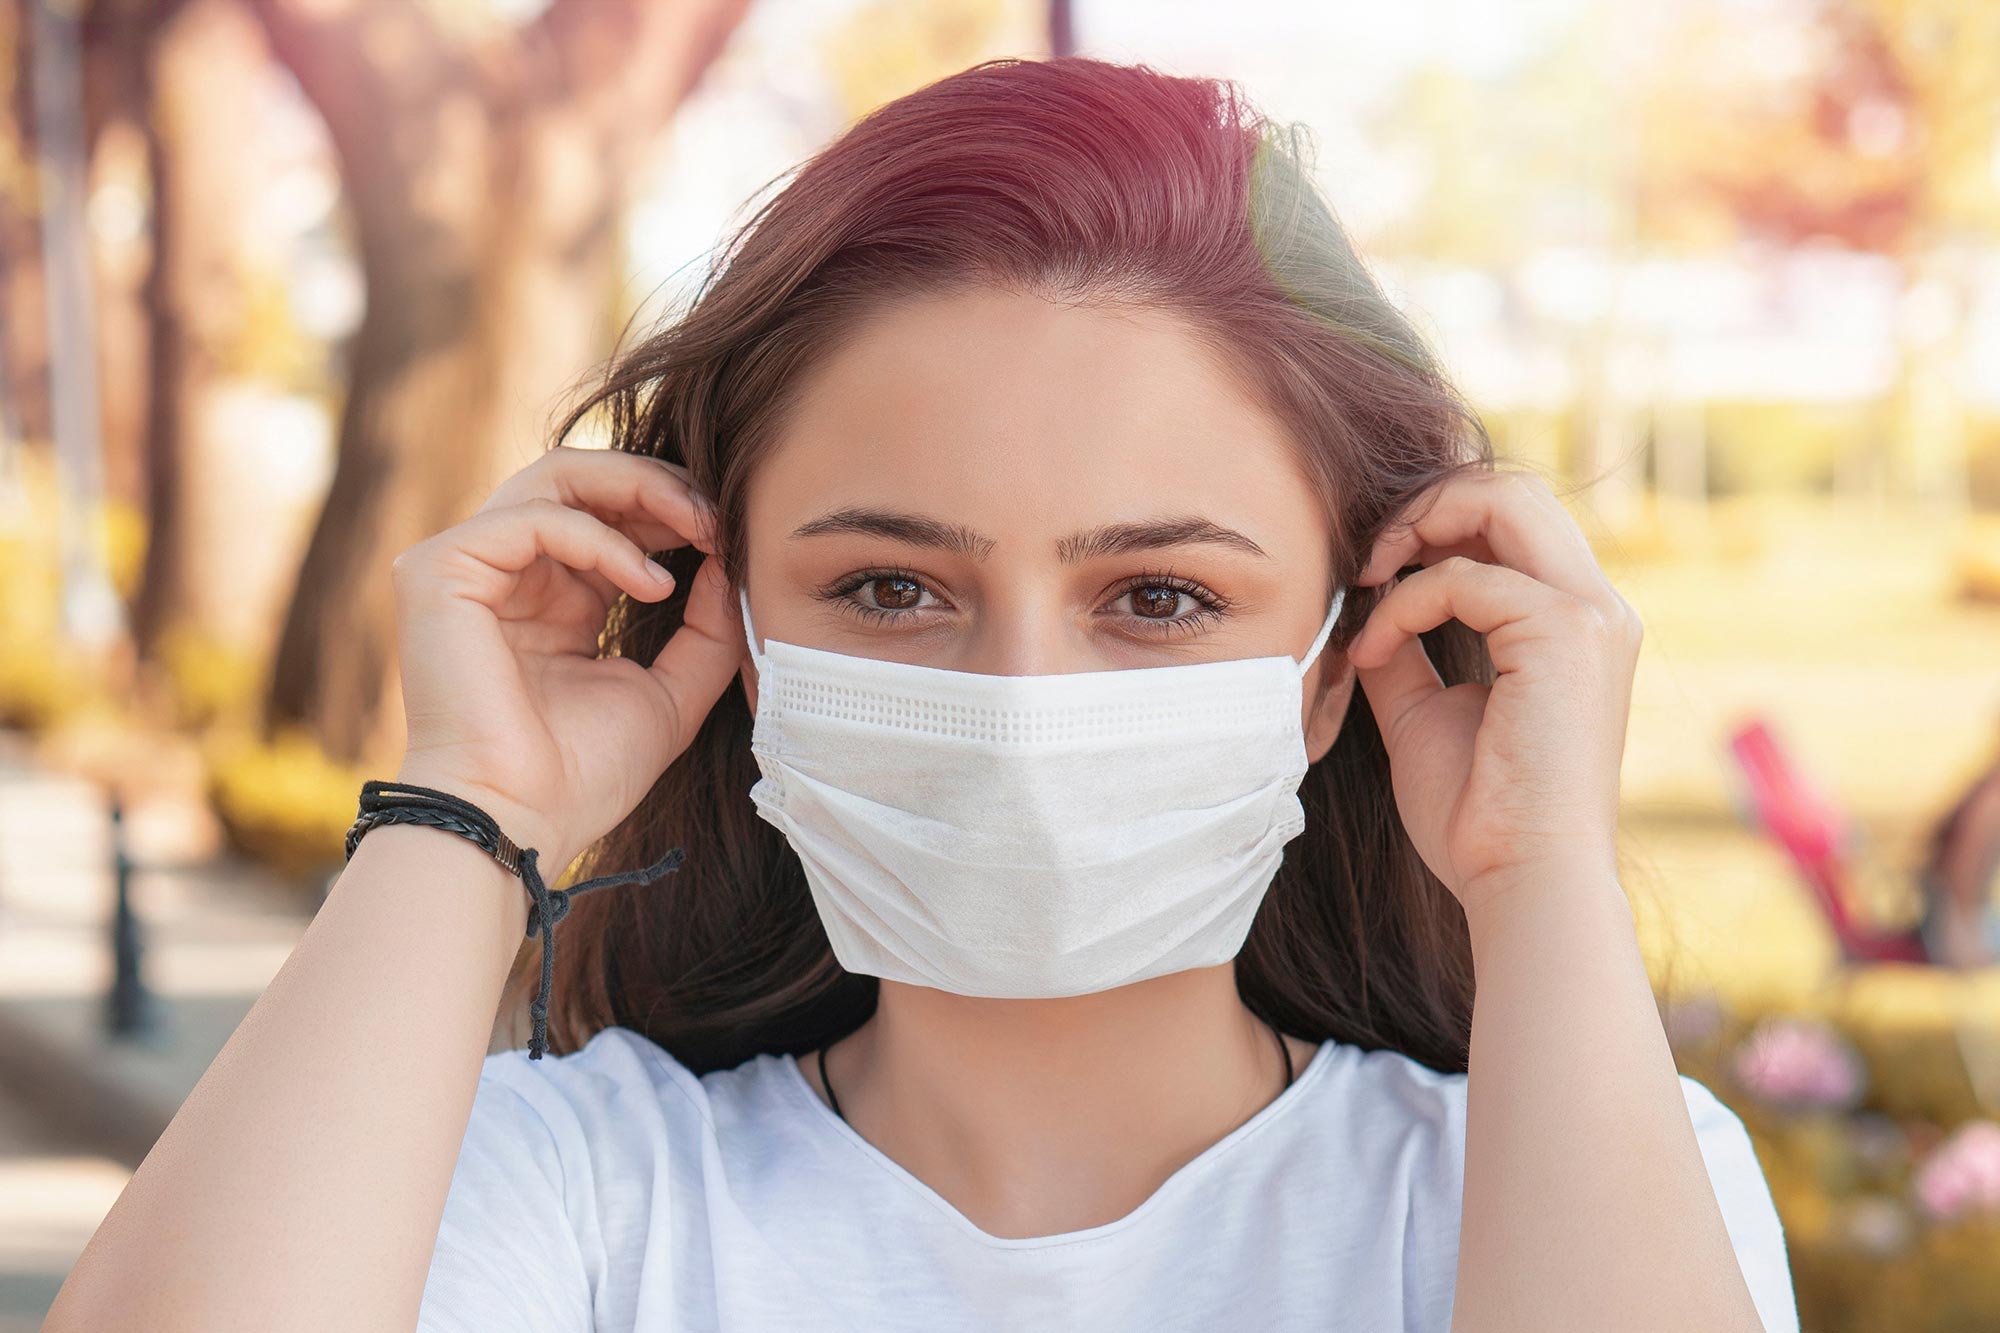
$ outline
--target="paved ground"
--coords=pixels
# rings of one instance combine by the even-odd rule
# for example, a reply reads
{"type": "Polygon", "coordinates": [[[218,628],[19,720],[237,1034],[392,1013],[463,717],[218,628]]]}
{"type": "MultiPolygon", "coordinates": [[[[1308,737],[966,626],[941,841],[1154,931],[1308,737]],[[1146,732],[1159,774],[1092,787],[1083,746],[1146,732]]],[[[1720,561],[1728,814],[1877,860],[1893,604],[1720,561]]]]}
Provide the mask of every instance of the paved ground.
{"type": "MultiPolygon", "coordinates": [[[[102,999],[112,973],[108,928],[113,898],[108,816],[102,798],[88,782],[33,767],[20,737],[0,731],[0,1333],[35,1329],[70,1266],[137,1165],[304,931],[309,899],[250,866],[229,858],[205,861],[198,873],[151,871],[134,875],[131,895],[145,924],[141,974],[153,996],[154,1028],[143,1038],[115,1039],[105,1034],[102,999]]],[[[175,860],[172,812],[135,813],[130,827],[137,858],[162,864],[175,860]]]]}
{"type": "Polygon", "coordinates": [[[71,1266],[130,1175],[126,1166],[95,1153],[50,1123],[46,1115],[0,1086],[0,1201],[0,1307],[0,1333],[34,1333],[71,1266]]]}

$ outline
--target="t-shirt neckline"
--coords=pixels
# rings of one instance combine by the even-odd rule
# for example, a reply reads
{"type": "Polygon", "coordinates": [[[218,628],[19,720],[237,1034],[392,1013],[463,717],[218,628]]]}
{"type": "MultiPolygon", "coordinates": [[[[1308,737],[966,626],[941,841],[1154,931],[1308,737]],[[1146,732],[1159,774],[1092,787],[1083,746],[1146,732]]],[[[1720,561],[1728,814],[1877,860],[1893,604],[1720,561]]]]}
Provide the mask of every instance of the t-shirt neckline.
{"type": "Polygon", "coordinates": [[[1195,1177],[1205,1174],[1224,1156],[1301,1101],[1309,1085],[1323,1076],[1336,1041],[1330,1037],[1321,1043],[1290,1085],[1243,1122],[1175,1170],[1151,1194],[1123,1216],[1092,1227],[1032,1237],[1001,1237],[985,1231],[926,1183],[870,1142],[820,1099],[804,1075],[795,1055],[788,1052],[780,1056],[788,1075],[781,1081],[806,1103],[809,1117],[928,1204],[958,1229],[987,1247],[1018,1250],[1050,1248],[1095,1241],[1125,1229],[1166,1205],[1162,1202],[1185,1189],[1195,1177]]]}

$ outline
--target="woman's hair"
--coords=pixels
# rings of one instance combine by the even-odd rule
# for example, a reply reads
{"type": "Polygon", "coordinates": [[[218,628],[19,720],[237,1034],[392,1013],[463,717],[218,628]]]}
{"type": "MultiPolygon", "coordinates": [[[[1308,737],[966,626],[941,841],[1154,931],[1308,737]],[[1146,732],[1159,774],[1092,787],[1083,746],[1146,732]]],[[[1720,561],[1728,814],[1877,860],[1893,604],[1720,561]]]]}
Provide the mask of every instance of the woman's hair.
{"type": "MultiPolygon", "coordinates": [[[[686,310],[622,352],[558,425],[557,443],[590,417],[608,426],[613,447],[681,463],[718,508],[718,548],[732,582],[744,580],[747,483],[779,432],[805,374],[873,308],[895,298],[986,285],[1062,302],[1173,311],[1248,394],[1284,420],[1331,524],[1333,584],[1351,586],[1384,528],[1418,496],[1455,470],[1494,467],[1491,441],[1422,338],[1373,280],[1311,178],[1305,132],[1266,121],[1228,80],[1169,76],[1146,66],[1074,58],[985,61],[877,108],[811,159],[730,237],[686,310]]],[[[649,863],[677,844],[688,852],[681,870],[655,883],[576,898],[556,965],[550,1049],[568,1052],[614,1023],[644,1033],[697,1073],[733,1066],[760,1052],[804,1052],[848,1034],[873,1013],[879,980],[843,970],[833,955],[796,853],[753,809],[752,716],[739,678],[724,691],[687,749],[619,826],[588,850],[575,869],[595,875],[649,863]]],[[[1465,1071],[1474,981],[1463,909],[1415,852],[1397,812],[1387,756],[1366,697],[1356,689],[1335,745],[1303,778],[1306,831],[1289,847],[1236,963],[1240,994],[1251,1011],[1297,1037],[1392,1049],[1441,1071],[1465,1071]]],[[[603,651],[648,663],[678,628],[702,553],[689,546],[664,554],[677,586],[665,602],[617,601],[606,619],[603,651]]],[[[1484,637],[1454,620],[1420,637],[1445,684],[1494,681],[1484,637]]],[[[1351,589],[1331,644],[1347,643],[1379,599],[1379,589],[1351,589]]],[[[509,994],[539,977],[538,943],[517,958],[509,994]]]]}

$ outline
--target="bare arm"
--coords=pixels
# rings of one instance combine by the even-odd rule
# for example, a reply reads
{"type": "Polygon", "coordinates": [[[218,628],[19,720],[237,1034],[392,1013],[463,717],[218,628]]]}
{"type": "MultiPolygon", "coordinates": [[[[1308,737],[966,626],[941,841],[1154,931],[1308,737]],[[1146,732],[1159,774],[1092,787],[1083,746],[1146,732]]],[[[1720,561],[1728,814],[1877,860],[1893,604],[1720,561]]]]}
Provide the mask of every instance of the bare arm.
{"type": "MultiPolygon", "coordinates": [[[[303,938],[126,1186],[59,1293],[46,1326],[55,1333],[324,1329],[409,1330],[415,1323],[509,966],[524,940],[531,902],[523,884],[476,844],[441,828],[394,824],[368,830],[303,938]]],[[[691,737],[742,662],[742,628],[712,547],[712,515],[688,488],[684,468],[637,455],[557,447],[504,482],[476,515],[398,555],[395,568],[400,664],[411,740],[397,780],[450,792],[485,810],[518,845],[534,848],[552,885],[574,856],[624,818],[691,737]],[[670,595],[672,583],[649,574],[646,552],[693,544],[708,553],[690,584],[681,623],[652,664],[597,656],[608,605],[621,592],[650,602],[670,595]]]]}
{"type": "Polygon", "coordinates": [[[115,1203],[61,1290],[44,1328],[65,1331],[327,1328],[332,1310],[343,1328],[412,1328],[506,971],[525,934],[528,899],[520,883],[475,844],[441,829],[392,824],[368,832],[302,940],[230,1039],[115,1203]]]}
{"type": "Polygon", "coordinates": [[[1488,898],[1470,919],[1477,987],[1467,1089],[1466,1161],[1453,1333],[1494,1333],[1561,1328],[1761,1333],[1761,1324],[1714,1195],[1638,949],[1630,907],[1608,867],[1552,865],[1488,898]]]}
{"type": "Polygon", "coordinates": [[[1447,476],[1380,537],[1357,583],[1388,588],[1347,650],[1389,753],[1399,811],[1418,853],[1466,909],[1477,986],[1470,1041],[1460,1245],[1453,1333],[1537,1333],[1556,1328],[1761,1333],[1761,1324],[1726,1228],[1658,1016],[1616,870],[1619,776],[1642,623],[1605,577],[1577,523],[1537,473],[1479,469],[1447,476]],[[1455,619],[1484,635],[1495,676],[1445,684],[1419,636],[1455,619]]]}

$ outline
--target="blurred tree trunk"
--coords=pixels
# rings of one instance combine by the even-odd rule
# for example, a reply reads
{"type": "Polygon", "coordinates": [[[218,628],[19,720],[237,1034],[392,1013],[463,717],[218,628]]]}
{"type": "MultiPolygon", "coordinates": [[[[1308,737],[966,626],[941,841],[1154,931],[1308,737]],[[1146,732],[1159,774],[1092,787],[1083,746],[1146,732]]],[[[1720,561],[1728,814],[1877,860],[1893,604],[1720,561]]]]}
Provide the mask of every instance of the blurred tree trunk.
{"type": "Polygon", "coordinates": [[[39,191],[34,165],[37,159],[30,102],[30,49],[23,5],[0,3],[0,429],[45,447],[51,438],[47,342],[43,306],[44,277],[39,229],[39,191]]]}
{"type": "Polygon", "coordinates": [[[1073,6],[1070,0],[1049,0],[1048,15],[1049,52],[1052,59],[1077,55],[1073,6]]]}
{"type": "Polygon", "coordinates": [[[133,645],[142,658],[154,655],[163,626],[181,617],[200,621],[202,597],[227,598],[227,579],[218,584],[193,567],[200,545],[184,519],[200,439],[184,419],[206,378],[199,337],[199,300],[187,275],[199,271],[212,287],[227,266],[228,228],[190,226],[190,205],[228,216],[242,204],[243,191],[221,188],[234,147],[225,128],[250,104],[248,92],[265,56],[258,33],[230,23],[232,8],[218,0],[97,0],[83,14],[93,156],[104,156],[109,143],[136,138],[149,199],[146,251],[135,281],[104,270],[101,252],[97,297],[107,346],[102,389],[108,462],[123,480],[116,490],[142,500],[148,543],[132,608],[133,645]],[[195,83],[204,90],[209,105],[189,93],[195,83]]]}
{"type": "Polygon", "coordinates": [[[333,756],[353,760],[388,745],[402,725],[383,705],[395,696],[393,603],[386,569],[396,553],[476,509],[495,480],[532,460],[556,400],[607,350],[620,268],[619,216],[643,153],[739,22],[748,0],[559,0],[528,26],[471,38],[443,30],[422,6],[253,0],[274,49],[327,120],[356,224],[367,308],[349,353],[350,372],[329,496],[306,553],[273,668],[266,725],[307,727],[333,756]]]}

